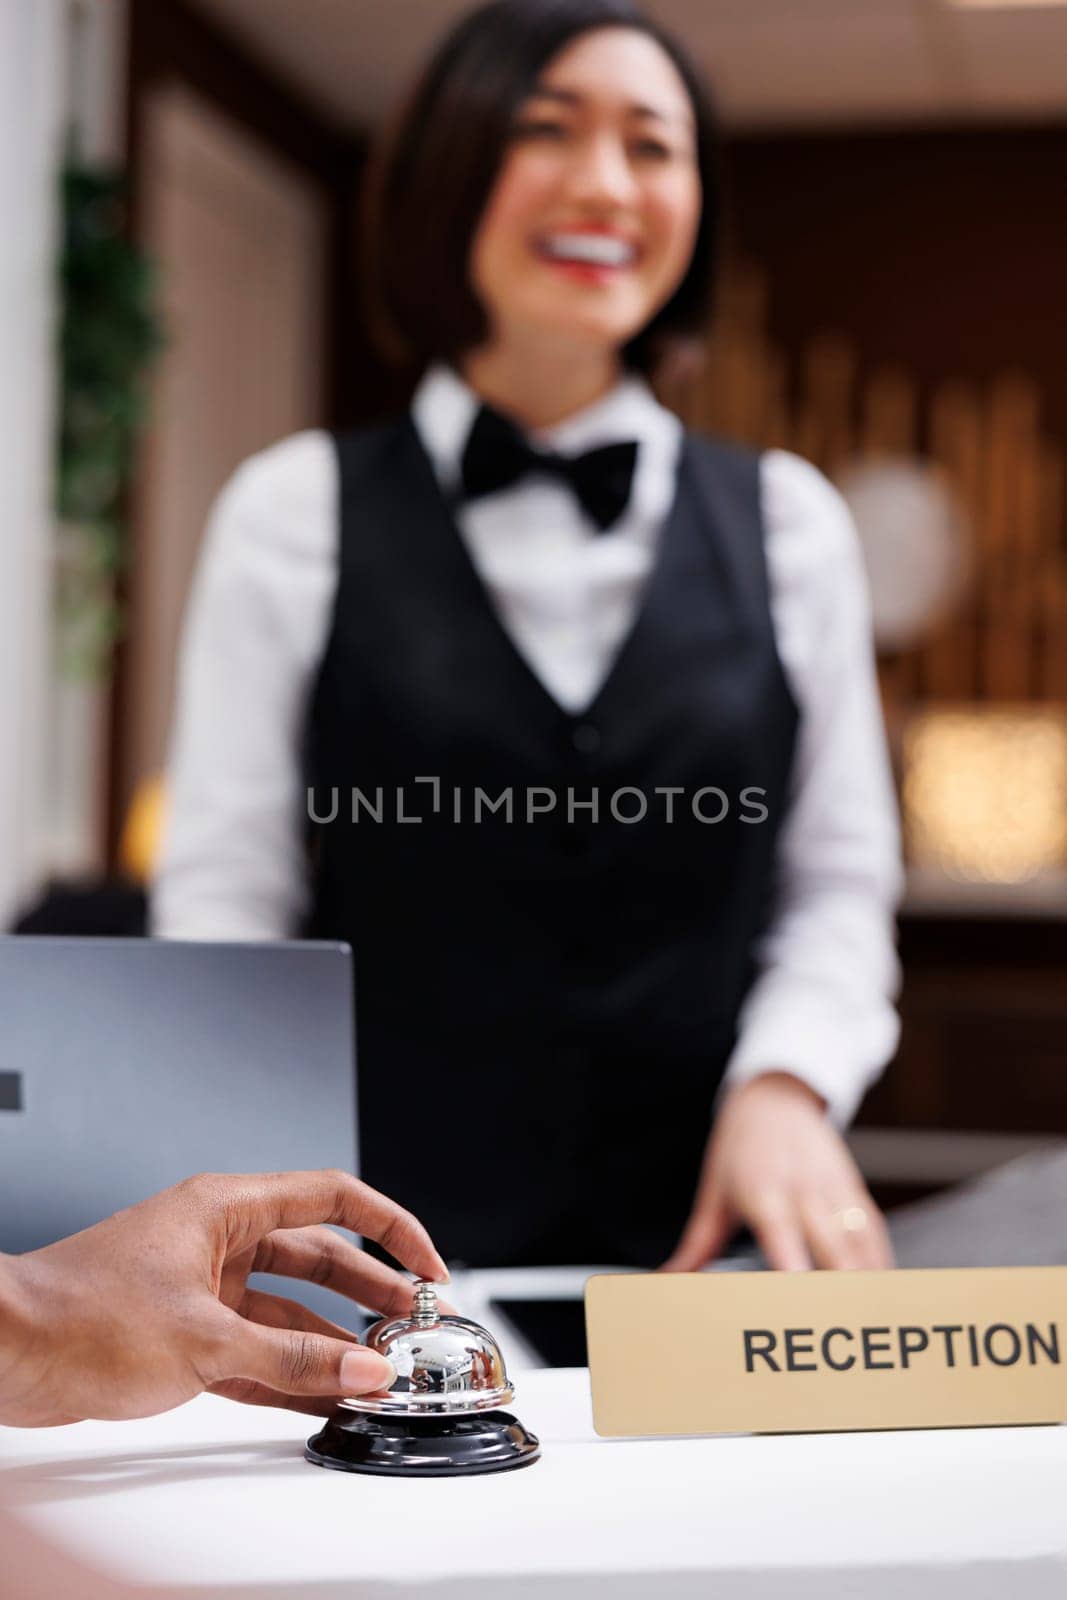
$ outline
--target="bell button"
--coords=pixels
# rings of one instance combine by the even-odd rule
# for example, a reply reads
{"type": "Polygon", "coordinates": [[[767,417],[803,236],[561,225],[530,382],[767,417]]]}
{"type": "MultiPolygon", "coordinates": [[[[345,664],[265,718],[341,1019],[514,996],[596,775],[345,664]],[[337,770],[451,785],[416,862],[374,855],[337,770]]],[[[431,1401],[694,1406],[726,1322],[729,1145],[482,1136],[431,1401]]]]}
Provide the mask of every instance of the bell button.
{"type": "Polygon", "coordinates": [[[436,1477],[507,1470],[531,1464],[540,1457],[539,1442],[506,1407],[514,1394],[496,1338],[478,1323],[440,1309],[432,1282],[416,1282],[411,1312],[378,1321],[364,1333],[365,1345],[391,1360],[397,1376],[390,1390],[342,1399],[324,1428],[307,1442],[305,1457],[315,1465],[352,1472],[399,1476],[436,1477]]]}
{"type": "Polygon", "coordinates": [[[580,722],[573,728],[571,736],[572,744],[576,751],[582,754],[593,754],[599,750],[602,742],[600,731],[590,722],[580,722]]]}

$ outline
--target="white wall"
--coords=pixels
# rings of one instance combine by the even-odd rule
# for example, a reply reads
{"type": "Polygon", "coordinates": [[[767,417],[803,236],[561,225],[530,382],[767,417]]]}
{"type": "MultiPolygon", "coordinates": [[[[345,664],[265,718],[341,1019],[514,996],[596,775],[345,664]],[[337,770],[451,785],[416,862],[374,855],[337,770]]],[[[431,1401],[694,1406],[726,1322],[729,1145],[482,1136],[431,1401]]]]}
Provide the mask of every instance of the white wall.
{"type": "MultiPolygon", "coordinates": [[[[44,847],[47,866],[58,877],[73,878],[92,874],[103,867],[105,831],[103,770],[107,757],[110,698],[108,685],[53,673],[48,712],[49,730],[44,847]]],[[[86,161],[111,165],[121,163],[124,148],[126,0],[65,0],[66,22],[65,63],[67,120],[76,137],[79,154],[86,161]]]]}
{"type": "Polygon", "coordinates": [[[55,173],[62,133],[65,67],[64,8],[60,0],[4,0],[0,7],[0,926],[6,926],[14,907],[38,882],[45,860],[45,775],[48,747],[52,517],[51,504],[54,364],[53,351],[56,202],[55,173]]]}
{"type": "Polygon", "coordinates": [[[56,682],[51,629],[53,561],[52,472],[55,419],[55,289],[58,236],[58,171],[68,124],[79,124],[82,153],[90,159],[115,160],[121,151],[124,0],[0,0],[0,930],[8,926],[14,910],[32,896],[49,872],[92,866],[97,854],[101,698],[56,682]]]}
{"type": "Polygon", "coordinates": [[[128,690],[119,767],[121,801],[125,806],[139,782],[160,772],[165,764],[182,619],[206,520],[214,497],[242,459],[285,436],[322,422],[323,285],[329,219],[320,186],[187,87],[163,84],[147,97],[139,162],[141,222],[145,244],[159,264],[162,311],[170,339],[154,376],[151,423],[140,454],[136,498],[137,552],[130,576],[126,650],[128,690]]]}

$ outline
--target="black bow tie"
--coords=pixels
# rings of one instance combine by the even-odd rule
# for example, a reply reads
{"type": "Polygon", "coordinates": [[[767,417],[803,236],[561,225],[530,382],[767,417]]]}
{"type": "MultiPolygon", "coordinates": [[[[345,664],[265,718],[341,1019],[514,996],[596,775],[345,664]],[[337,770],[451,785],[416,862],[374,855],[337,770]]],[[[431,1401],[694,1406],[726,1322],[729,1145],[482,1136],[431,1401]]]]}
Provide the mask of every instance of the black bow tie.
{"type": "Polygon", "coordinates": [[[480,407],[463,453],[461,468],[464,499],[472,499],[507,488],[529,472],[549,473],[567,483],[600,531],[606,531],[619,519],[629,500],[638,447],[634,440],[607,445],[573,457],[535,449],[514,422],[487,406],[480,407]]]}

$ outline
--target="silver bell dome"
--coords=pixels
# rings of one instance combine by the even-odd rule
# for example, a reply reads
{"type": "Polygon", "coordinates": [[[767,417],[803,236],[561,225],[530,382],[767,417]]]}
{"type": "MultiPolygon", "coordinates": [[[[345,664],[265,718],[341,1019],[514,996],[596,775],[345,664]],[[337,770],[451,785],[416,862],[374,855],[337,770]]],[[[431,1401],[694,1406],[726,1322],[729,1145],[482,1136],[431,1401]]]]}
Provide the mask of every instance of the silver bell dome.
{"type": "Polygon", "coordinates": [[[382,1319],[366,1330],[365,1346],[387,1357],[396,1368],[397,1379],[388,1391],[343,1399],[341,1407],[359,1412],[398,1416],[437,1416],[496,1410],[511,1403],[514,1395],[498,1345],[490,1333],[472,1320],[440,1312],[434,1284],[422,1281],[416,1284],[413,1310],[409,1316],[382,1319]]]}

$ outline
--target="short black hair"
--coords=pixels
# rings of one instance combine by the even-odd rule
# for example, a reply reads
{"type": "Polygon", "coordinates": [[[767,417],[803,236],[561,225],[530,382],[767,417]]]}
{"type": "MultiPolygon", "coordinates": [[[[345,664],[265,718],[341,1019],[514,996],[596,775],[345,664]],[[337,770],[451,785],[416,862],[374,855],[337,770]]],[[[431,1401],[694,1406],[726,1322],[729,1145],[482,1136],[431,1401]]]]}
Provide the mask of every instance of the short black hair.
{"type": "Polygon", "coordinates": [[[673,61],[692,103],[703,204],[690,265],[673,296],[623,350],[626,365],[648,371],[666,341],[699,334],[711,313],[718,248],[718,142],[709,93],[695,64],[680,43],[629,0],[491,0],[466,16],[443,40],[369,164],[364,224],[370,317],[382,344],[394,356],[420,369],[436,360],[452,361],[484,340],[488,321],[468,276],[471,244],[497,174],[516,113],[544,67],[567,43],[583,33],[606,27],[632,28],[653,38],[673,61]]]}

